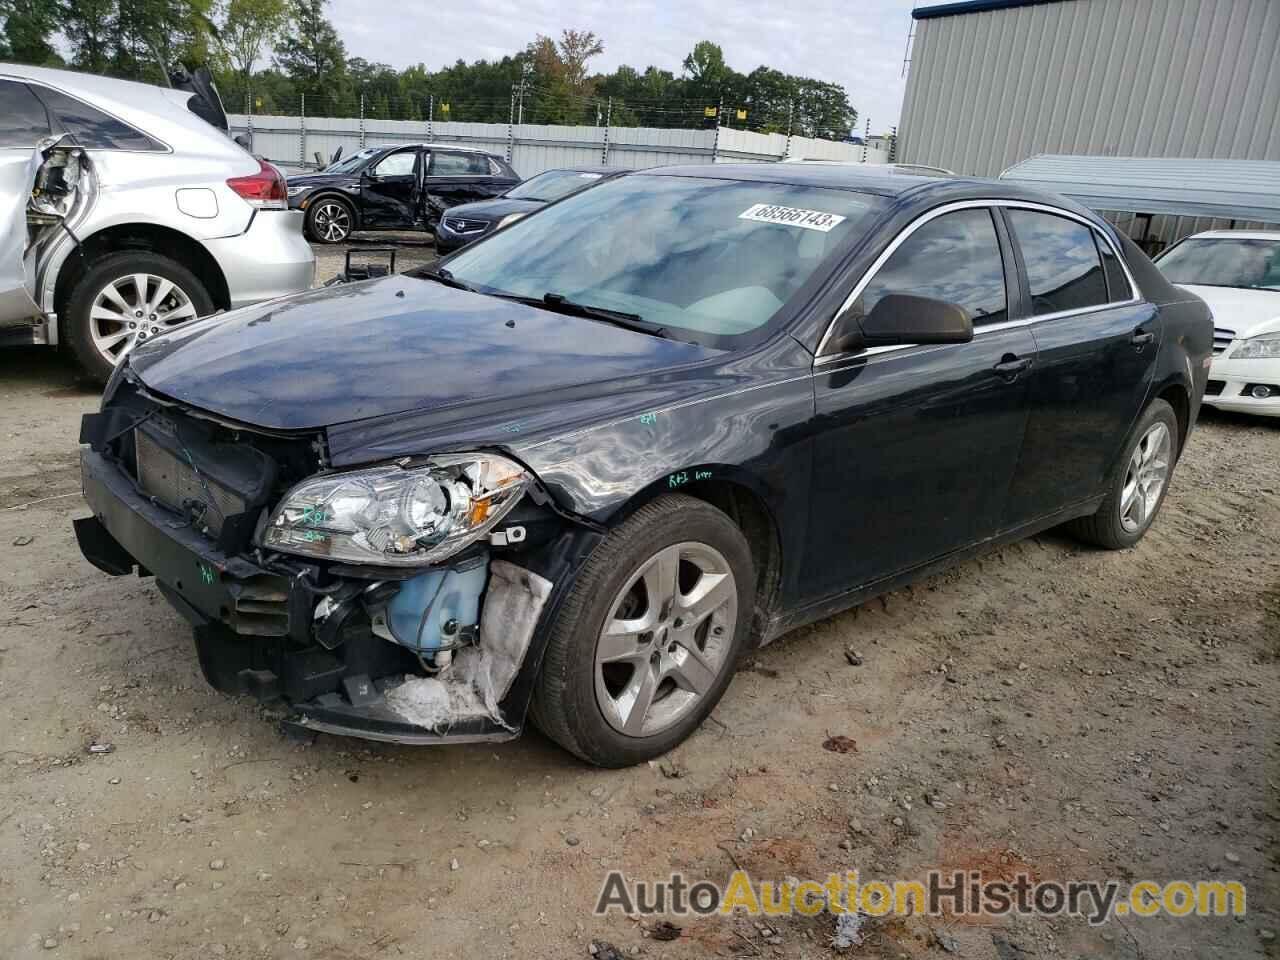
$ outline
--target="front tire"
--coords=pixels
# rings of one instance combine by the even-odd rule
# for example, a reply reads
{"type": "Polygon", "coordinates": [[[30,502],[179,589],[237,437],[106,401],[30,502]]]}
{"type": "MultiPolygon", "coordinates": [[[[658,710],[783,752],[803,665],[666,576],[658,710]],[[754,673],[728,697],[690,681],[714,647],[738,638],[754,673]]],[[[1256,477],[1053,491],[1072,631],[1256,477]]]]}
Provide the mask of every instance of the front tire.
{"type": "Polygon", "coordinates": [[[754,566],[745,536],[725,514],[701,500],[672,494],[646,504],[615,528],[592,552],[558,614],[535,690],[532,719],[546,735],[585,761],[605,767],[623,767],[658,757],[686,739],[719,702],[747,646],[754,605],[754,566]]]}
{"type": "Polygon", "coordinates": [[[1179,452],[1179,424],[1172,406],[1163,399],[1155,399],[1145,409],[1132,432],[1120,460],[1112,470],[1106,498],[1094,515],[1073,521],[1067,528],[1083,541],[1108,549],[1122,549],[1134,546],[1146,533],[1163,503],[1179,452]]]}
{"type": "Polygon", "coordinates": [[[311,241],[323,244],[334,244],[343,242],[349,238],[354,228],[355,218],[354,211],[350,204],[335,197],[324,197],[309,206],[304,222],[306,236],[311,241]]]}
{"type": "Polygon", "coordinates": [[[173,328],[214,312],[214,303],[203,282],[188,267],[168,257],[144,249],[111,254],[93,263],[72,289],[65,314],[67,344],[86,376],[104,385],[117,364],[134,346],[173,328]]]}

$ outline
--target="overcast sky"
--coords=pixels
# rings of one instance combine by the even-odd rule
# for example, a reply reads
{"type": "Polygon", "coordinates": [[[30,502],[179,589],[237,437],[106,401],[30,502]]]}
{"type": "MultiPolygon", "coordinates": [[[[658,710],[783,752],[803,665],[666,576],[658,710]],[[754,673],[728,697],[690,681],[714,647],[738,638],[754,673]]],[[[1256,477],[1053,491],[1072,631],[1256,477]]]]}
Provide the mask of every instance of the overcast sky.
{"type": "Polygon", "coordinates": [[[393,5],[357,0],[330,0],[331,18],[351,55],[401,68],[421,61],[432,70],[458,60],[495,59],[523,48],[538,32],[555,37],[565,28],[594,31],[604,42],[605,53],[591,62],[594,71],[609,72],[623,63],[642,69],[650,64],[680,73],[682,60],[700,38],[720,44],[730,67],[745,74],[763,63],[781,70],[843,85],[860,116],[859,131],[868,117],[875,134],[898,122],[905,80],[900,76],[913,0],[798,0],[639,0],[605,4],[574,0],[470,0],[464,3],[404,3],[393,5]]]}

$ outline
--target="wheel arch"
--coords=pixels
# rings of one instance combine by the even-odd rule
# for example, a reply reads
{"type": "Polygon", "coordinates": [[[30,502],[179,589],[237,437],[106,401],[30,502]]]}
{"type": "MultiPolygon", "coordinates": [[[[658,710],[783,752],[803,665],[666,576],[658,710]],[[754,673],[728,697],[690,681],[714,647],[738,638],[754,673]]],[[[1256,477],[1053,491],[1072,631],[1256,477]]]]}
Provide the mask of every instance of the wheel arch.
{"type": "Polygon", "coordinates": [[[1175,376],[1168,379],[1158,386],[1152,393],[1152,398],[1167,401],[1173,409],[1178,422],[1178,455],[1180,456],[1190,430],[1192,413],[1190,391],[1181,378],[1175,376]]]}
{"type": "Polygon", "coordinates": [[[608,526],[614,526],[648,503],[668,493],[678,493],[704,501],[727,515],[742,532],[747,541],[756,570],[756,600],[752,623],[752,642],[755,647],[762,643],[773,614],[777,611],[781,595],[783,552],[781,533],[776,516],[764,489],[750,474],[736,468],[712,466],[705,471],[712,475],[701,479],[695,477],[700,470],[687,471],[694,479],[673,487],[669,478],[655,482],[638,492],[608,518],[608,526]]]}
{"type": "Polygon", "coordinates": [[[55,285],[54,304],[59,318],[64,315],[72,292],[79,281],[88,271],[95,260],[112,253],[140,250],[157,253],[174,259],[192,271],[204,284],[217,309],[230,309],[231,304],[226,277],[217,261],[204,245],[183,232],[163,225],[136,222],[112,225],[81,239],[79,249],[71,253],[61,265],[55,285]]]}

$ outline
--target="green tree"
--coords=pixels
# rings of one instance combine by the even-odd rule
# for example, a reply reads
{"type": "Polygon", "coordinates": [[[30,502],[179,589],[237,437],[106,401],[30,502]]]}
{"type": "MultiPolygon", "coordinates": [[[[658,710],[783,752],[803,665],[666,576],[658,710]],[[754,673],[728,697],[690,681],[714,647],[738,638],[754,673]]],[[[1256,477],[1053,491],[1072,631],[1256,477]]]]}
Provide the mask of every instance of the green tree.
{"type": "Polygon", "coordinates": [[[215,40],[217,50],[234,84],[235,96],[231,97],[228,105],[233,109],[239,109],[239,105],[251,92],[254,71],[266,48],[289,20],[285,0],[221,0],[218,7],[215,40]]]}
{"type": "Polygon", "coordinates": [[[77,0],[63,7],[62,27],[72,52],[71,62],[77,69],[96,74],[106,74],[110,63],[117,17],[116,0],[77,0]]]}
{"type": "Polygon", "coordinates": [[[49,41],[61,26],[58,0],[0,0],[0,17],[4,23],[3,30],[0,34],[0,57],[18,62],[36,65],[61,65],[63,61],[49,41]]]}
{"type": "Polygon", "coordinates": [[[293,79],[299,90],[309,96],[339,92],[345,85],[345,48],[332,24],[325,15],[325,0],[297,0],[289,22],[275,47],[275,61],[282,70],[293,79]]]}

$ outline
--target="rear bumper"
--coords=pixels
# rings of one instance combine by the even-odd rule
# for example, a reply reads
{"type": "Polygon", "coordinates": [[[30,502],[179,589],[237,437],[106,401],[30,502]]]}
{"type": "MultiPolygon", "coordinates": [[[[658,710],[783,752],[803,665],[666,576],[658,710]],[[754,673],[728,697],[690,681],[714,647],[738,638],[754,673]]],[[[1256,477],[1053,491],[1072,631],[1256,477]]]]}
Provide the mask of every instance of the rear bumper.
{"type": "Polygon", "coordinates": [[[227,281],[230,300],[233,308],[307,290],[315,283],[315,255],[302,233],[303,214],[299,211],[263,210],[257,212],[245,234],[206,241],[206,246],[219,264],[227,281]]]}

